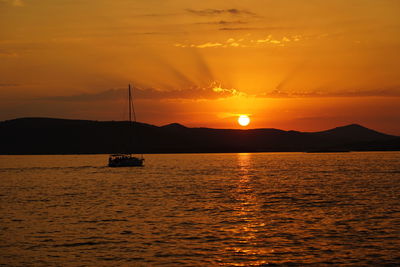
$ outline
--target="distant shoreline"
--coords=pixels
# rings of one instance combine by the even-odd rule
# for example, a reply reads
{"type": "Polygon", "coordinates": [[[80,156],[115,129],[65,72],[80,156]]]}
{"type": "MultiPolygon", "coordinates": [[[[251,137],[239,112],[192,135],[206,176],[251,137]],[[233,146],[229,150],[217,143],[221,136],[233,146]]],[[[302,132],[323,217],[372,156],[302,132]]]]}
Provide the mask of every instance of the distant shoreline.
{"type": "MultiPolygon", "coordinates": [[[[131,153],[136,155],[140,154],[147,155],[169,155],[178,154],[176,155],[183,154],[247,154],[245,153],[254,154],[267,154],[280,153],[313,154],[337,154],[360,153],[368,153],[377,152],[381,153],[390,152],[400,152],[400,148],[399,150],[370,150],[358,151],[336,152],[310,152],[304,151],[306,152],[298,151],[269,151],[263,152],[259,151],[255,152],[186,152],[174,152],[168,153],[170,152],[160,153],[131,153]]],[[[89,155],[109,155],[113,153],[89,153],[71,154],[59,153],[57,154],[0,154],[0,156],[58,156],[89,155]]]]}
{"type": "Polygon", "coordinates": [[[323,131],[315,132],[286,131],[272,128],[239,130],[233,129],[192,128],[176,123],[166,125],[161,127],[143,123],[136,123],[109,121],[98,121],[76,120],[44,118],[22,118],[0,122],[0,155],[76,155],[130,153],[130,151],[141,154],[146,154],[239,153],[298,152],[321,153],[342,153],[346,151],[400,151],[400,137],[381,133],[357,124],[346,125],[323,131]]]}

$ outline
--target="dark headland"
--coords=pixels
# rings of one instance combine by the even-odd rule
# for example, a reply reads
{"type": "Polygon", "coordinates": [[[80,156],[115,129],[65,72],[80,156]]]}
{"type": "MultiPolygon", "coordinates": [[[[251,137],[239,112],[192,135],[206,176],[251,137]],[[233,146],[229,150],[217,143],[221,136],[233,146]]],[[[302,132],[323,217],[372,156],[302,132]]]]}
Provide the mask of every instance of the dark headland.
{"type": "Polygon", "coordinates": [[[285,131],[276,129],[252,129],[246,130],[199,128],[189,128],[176,123],[160,127],[143,123],[134,123],[133,131],[130,122],[76,120],[45,118],[21,118],[0,122],[0,154],[84,154],[133,152],[138,153],[190,153],[243,152],[320,152],[369,151],[383,151],[400,150],[400,137],[382,133],[354,124],[318,132],[285,131]]]}

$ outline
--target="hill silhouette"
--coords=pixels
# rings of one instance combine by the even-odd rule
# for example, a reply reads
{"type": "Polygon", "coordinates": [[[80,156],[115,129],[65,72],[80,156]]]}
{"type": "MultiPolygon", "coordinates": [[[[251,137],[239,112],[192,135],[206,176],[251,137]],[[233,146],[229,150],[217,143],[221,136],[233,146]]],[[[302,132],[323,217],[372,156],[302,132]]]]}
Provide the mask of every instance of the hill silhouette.
{"type": "Polygon", "coordinates": [[[125,121],[98,121],[43,118],[22,118],[0,122],[0,154],[80,154],[103,153],[190,153],[213,152],[249,152],[308,151],[321,152],[354,150],[358,151],[373,150],[400,150],[400,137],[384,134],[355,124],[339,127],[325,131],[314,132],[285,131],[277,129],[253,129],[245,130],[201,128],[189,128],[177,123],[174,123],[160,127],[148,124],[136,122],[131,124],[125,121]]]}

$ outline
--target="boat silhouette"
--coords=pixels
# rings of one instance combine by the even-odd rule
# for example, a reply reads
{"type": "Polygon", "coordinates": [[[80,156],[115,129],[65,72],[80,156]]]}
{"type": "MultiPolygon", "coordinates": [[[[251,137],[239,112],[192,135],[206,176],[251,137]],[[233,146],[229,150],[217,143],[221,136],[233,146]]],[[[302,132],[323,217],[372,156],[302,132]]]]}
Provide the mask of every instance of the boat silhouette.
{"type": "MultiPolygon", "coordinates": [[[[143,166],[144,160],[143,156],[142,154],[140,158],[135,156],[131,153],[121,153],[119,154],[111,154],[109,157],[108,166],[111,167],[139,167],[143,166]]],[[[133,128],[136,121],[136,115],[134,109],[132,98],[131,87],[129,83],[128,90],[128,96],[129,102],[128,100],[129,114],[129,120],[130,130],[132,131],[131,134],[133,134],[133,128]],[[133,114],[133,124],[132,121],[132,112],[133,114]]]]}

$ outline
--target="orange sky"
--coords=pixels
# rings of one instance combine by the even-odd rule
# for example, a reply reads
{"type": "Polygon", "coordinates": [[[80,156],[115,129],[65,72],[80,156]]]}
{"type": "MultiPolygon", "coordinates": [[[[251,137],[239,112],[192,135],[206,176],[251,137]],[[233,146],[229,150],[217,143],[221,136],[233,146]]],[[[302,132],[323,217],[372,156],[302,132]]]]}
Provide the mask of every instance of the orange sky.
{"type": "Polygon", "coordinates": [[[321,130],[354,122],[385,132],[400,135],[400,31],[400,2],[396,0],[269,0],[223,1],[151,0],[81,1],[59,0],[0,0],[0,120],[37,116],[105,120],[122,120],[126,118],[126,90],[128,82],[135,85],[135,104],[139,121],[159,125],[176,122],[191,126],[226,128],[239,128],[236,121],[237,115],[248,114],[253,121],[247,128],[276,128],[308,131],[321,130]]]}

